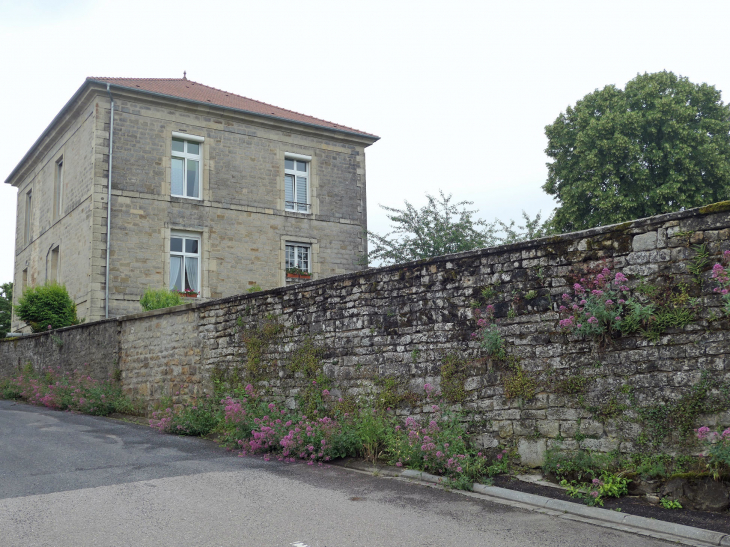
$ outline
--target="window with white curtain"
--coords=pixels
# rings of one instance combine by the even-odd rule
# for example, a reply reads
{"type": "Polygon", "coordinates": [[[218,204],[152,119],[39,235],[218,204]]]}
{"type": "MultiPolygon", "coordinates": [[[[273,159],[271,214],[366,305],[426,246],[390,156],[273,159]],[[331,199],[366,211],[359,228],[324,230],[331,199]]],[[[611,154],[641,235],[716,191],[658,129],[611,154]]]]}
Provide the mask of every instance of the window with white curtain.
{"type": "Polygon", "coordinates": [[[310,208],[309,195],[310,163],[304,160],[286,157],[285,160],[285,209],[289,211],[294,211],[304,213],[310,213],[310,208]]]}
{"type": "Polygon", "coordinates": [[[170,240],[170,290],[174,290],[182,293],[190,293],[189,296],[197,296],[200,292],[200,236],[191,234],[177,233],[172,233],[170,240]]]}
{"type": "Polygon", "coordinates": [[[295,268],[307,272],[311,272],[311,246],[297,243],[286,243],[286,269],[295,268]]]}
{"type": "Polygon", "coordinates": [[[202,142],[173,137],[172,141],[171,176],[171,195],[175,196],[200,199],[201,160],[202,142]]]}

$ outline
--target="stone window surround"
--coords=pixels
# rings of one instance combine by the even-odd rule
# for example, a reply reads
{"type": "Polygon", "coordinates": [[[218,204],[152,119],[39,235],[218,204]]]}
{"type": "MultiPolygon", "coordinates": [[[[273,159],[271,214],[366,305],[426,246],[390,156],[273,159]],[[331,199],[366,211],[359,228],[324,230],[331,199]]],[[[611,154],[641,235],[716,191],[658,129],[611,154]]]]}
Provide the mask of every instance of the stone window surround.
{"type": "MultiPolygon", "coordinates": [[[[313,216],[319,214],[318,186],[317,165],[317,158],[313,149],[308,149],[303,151],[293,152],[289,150],[280,148],[277,152],[277,159],[281,168],[281,175],[277,178],[279,195],[276,206],[278,210],[283,211],[286,215],[303,216],[313,216]],[[284,173],[285,159],[300,159],[309,163],[309,171],[308,192],[310,208],[309,213],[299,212],[286,209],[285,177],[284,173]]],[[[281,146],[286,146],[290,149],[291,145],[281,143],[281,146]]]]}
{"type": "Polygon", "coordinates": [[[162,195],[167,197],[167,199],[188,200],[201,202],[210,201],[209,174],[209,144],[203,136],[190,133],[184,128],[178,127],[176,131],[170,131],[169,135],[166,139],[165,146],[164,164],[165,172],[165,179],[162,191],[162,195]],[[171,176],[172,142],[173,138],[178,139],[186,140],[199,143],[201,148],[200,155],[200,198],[180,196],[172,196],[171,191],[171,176]]]}
{"type": "Polygon", "coordinates": [[[53,282],[58,283],[59,281],[61,264],[60,247],[60,243],[53,243],[49,248],[46,254],[45,263],[46,261],[46,270],[45,275],[46,279],[46,283],[53,282]],[[55,259],[55,264],[53,263],[55,259]]]}
{"type": "MultiPolygon", "coordinates": [[[[197,260],[197,280],[196,286],[191,286],[191,289],[200,295],[201,289],[200,277],[201,265],[201,253],[202,247],[201,238],[201,234],[197,232],[192,232],[172,231],[171,229],[170,238],[182,239],[182,248],[178,251],[170,249],[169,260],[170,264],[174,256],[182,259],[180,263],[181,270],[180,273],[182,283],[180,289],[181,292],[187,289],[185,281],[187,273],[186,263],[188,258],[193,258],[197,260]],[[197,241],[197,252],[189,252],[186,247],[187,240],[193,241],[197,241]]],[[[167,286],[171,289],[170,284],[167,286]]]]}
{"type": "Polygon", "coordinates": [[[309,238],[292,235],[280,235],[280,269],[279,274],[280,282],[280,286],[286,286],[286,244],[298,244],[309,245],[311,249],[310,256],[310,271],[313,279],[319,278],[320,269],[319,256],[319,246],[318,239],[314,238],[309,238]]]}
{"type": "Polygon", "coordinates": [[[209,229],[201,226],[191,226],[171,225],[166,222],[164,227],[161,229],[163,242],[162,256],[163,268],[163,277],[162,281],[165,288],[169,288],[170,284],[170,239],[175,233],[190,234],[199,237],[199,298],[210,298],[210,294],[209,279],[208,275],[210,263],[209,236],[209,229]]]}
{"type": "Polygon", "coordinates": [[[292,187],[292,196],[295,202],[289,202],[285,201],[285,211],[296,212],[303,214],[311,215],[311,186],[310,182],[312,169],[312,156],[293,153],[289,152],[285,152],[285,190],[286,188],[286,180],[287,176],[294,176],[292,187]],[[307,169],[305,174],[306,182],[306,204],[308,207],[308,211],[300,211],[298,207],[300,204],[297,199],[298,189],[298,182],[295,180],[303,173],[296,168],[296,162],[305,163],[307,169]],[[286,167],[286,160],[294,161],[294,169],[288,170],[286,167]],[[287,208],[290,203],[294,203],[297,207],[287,208]]]}

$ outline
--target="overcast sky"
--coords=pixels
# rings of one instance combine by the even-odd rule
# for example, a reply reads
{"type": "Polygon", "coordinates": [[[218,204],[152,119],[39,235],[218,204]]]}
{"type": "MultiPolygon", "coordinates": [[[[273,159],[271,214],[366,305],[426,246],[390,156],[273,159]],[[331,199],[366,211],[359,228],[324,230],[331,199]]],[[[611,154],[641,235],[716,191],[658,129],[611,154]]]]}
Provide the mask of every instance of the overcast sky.
{"type": "MultiPolygon", "coordinates": [[[[518,218],[521,211],[550,213],[555,202],[541,190],[547,174],[544,127],[585,94],[609,84],[623,85],[638,73],[670,70],[695,82],[707,82],[730,94],[729,1],[488,1],[304,1],[140,1],[0,0],[0,180],[4,180],[87,76],[181,77],[184,69],[193,81],[380,135],[381,140],[366,150],[369,228],[383,233],[389,227],[377,204],[401,206],[405,199],[422,206],[426,192],[450,191],[458,200],[471,200],[486,220],[518,218]]],[[[14,244],[16,189],[4,184],[0,188],[0,261],[0,282],[12,280],[14,244]]]]}

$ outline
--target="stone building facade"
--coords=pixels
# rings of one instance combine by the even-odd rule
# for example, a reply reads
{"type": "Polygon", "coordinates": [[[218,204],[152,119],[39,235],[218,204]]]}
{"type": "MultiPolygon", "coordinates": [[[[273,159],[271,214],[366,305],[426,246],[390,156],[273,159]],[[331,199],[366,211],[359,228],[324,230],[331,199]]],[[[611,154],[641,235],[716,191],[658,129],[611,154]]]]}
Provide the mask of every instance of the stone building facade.
{"type": "MultiPolygon", "coordinates": [[[[196,293],[198,300],[240,294],[255,285],[268,289],[302,281],[290,275],[293,267],[314,279],[361,270],[358,259],[366,250],[365,149],[379,138],[371,134],[241,97],[184,79],[124,79],[88,78],[5,181],[18,189],[15,265],[16,302],[25,287],[56,281],[65,284],[78,307],[80,317],[97,320],[115,316],[141,311],[138,301],[146,288],[174,287],[196,293]],[[111,213],[107,222],[110,156],[111,160],[111,213]],[[113,131],[110,139],[112,99],[114,104],[113,131]]],[[[14,317],[13,330],[24,326],[14,317]]]]}

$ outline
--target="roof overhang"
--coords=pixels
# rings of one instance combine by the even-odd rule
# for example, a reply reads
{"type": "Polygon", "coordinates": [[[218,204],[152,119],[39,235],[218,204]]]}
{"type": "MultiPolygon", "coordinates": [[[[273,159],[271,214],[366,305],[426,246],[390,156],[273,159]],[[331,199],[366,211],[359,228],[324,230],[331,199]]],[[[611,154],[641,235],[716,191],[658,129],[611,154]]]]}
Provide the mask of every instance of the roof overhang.
{"type": "Polygon", "coordinates": [[[177,102],[214,111],[221,115],[230,114],[236,114],[244,116],[248,122],[267,125],[284,126],[320,136],[350,143],[365,147],[372,145],[381,138],[377,136],[335,128],[328,128],[314,124],[246,110],[222,106],[210,103],[134,88],[100,80],[87,79],[62,108],[5,180],[6,184],[17,186],[20,179],[19,175],[28,161],[42,149],[44,141],[61,126],[68,125],[60,123],[69,118],[69,114],[83,107],[86,102],[86,95],[101,92],[106,92],[107,87],[129,94],[146,97],[161,103],[177,102]]]}

